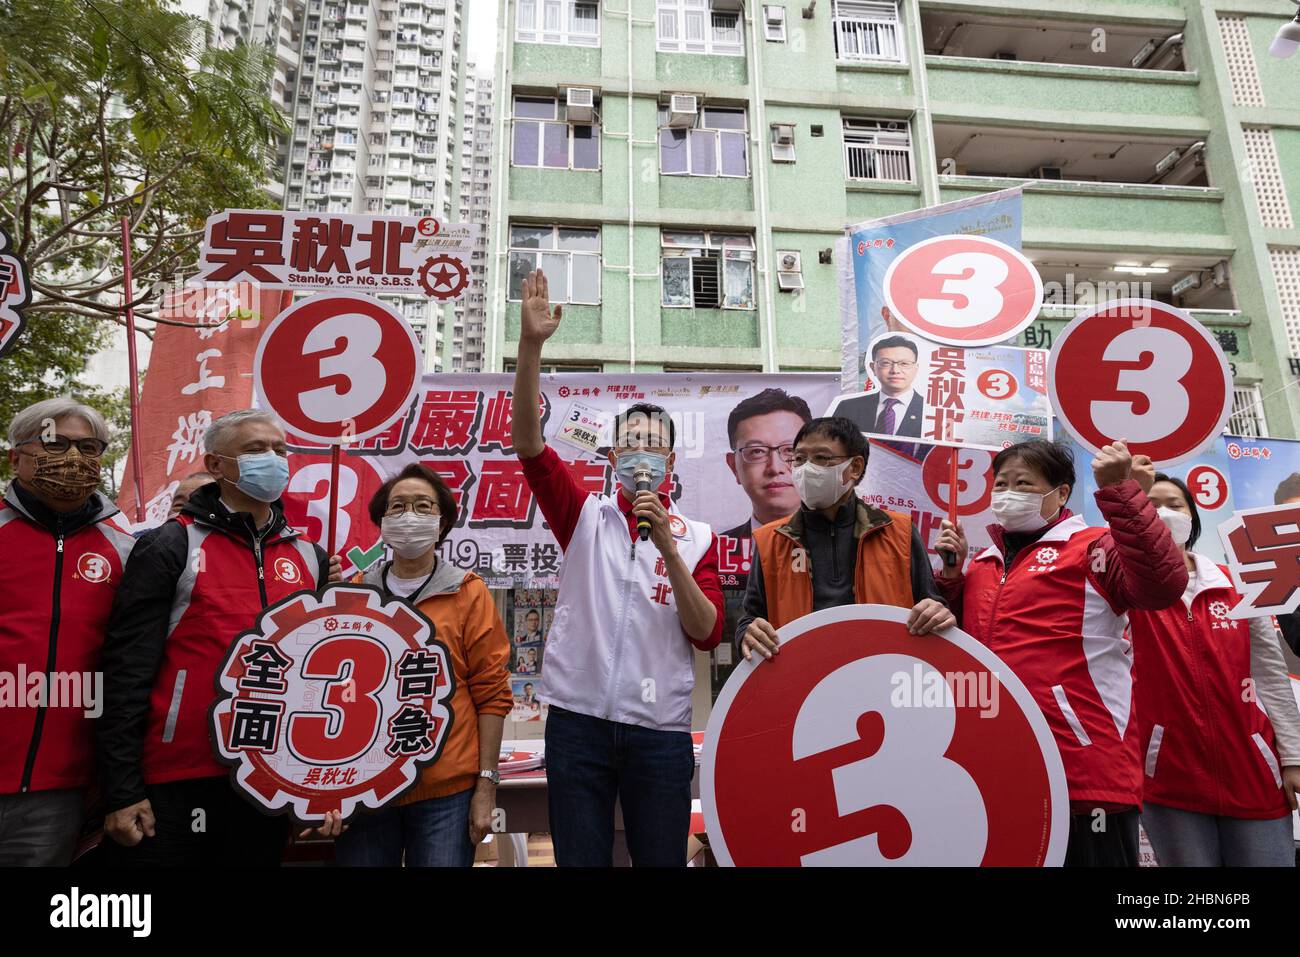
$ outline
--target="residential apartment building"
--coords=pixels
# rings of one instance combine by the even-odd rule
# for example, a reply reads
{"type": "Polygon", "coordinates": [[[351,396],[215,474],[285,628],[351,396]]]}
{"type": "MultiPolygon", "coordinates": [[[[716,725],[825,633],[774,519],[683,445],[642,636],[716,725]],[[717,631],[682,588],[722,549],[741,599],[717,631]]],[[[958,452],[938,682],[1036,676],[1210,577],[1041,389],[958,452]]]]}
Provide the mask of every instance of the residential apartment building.
{"type": "Polygon", "coordinates": [[[461,221],[476,223],[482,227],[471,261],[472,282],[463,299],[455,305],[452,335],[449,340],[450,356],[443,364],[443,368],[455,372],[483,372],[483,343],[486,298],[488,235],[487,227],[490,211],[492,181],[493,83],[490,73],[479,73],[473,64],[467,64],[463,99],[464,109],[461,127],[459,204],[461,221]]]}
{"type": "Polygon", "coordinates": [[[1145,294],[1187,308],[1217,336],[1233,365],[1237,389],[1236,431],[1295,437],[1300,414],[1289,357],[1300,356],[1300,237],[1290,197],[1300,198],[1300,62],[1268,58],[1268,42],[1295,9],[1287,0],[788,0],[498,0],[508,41],[496,67],[495,171],[484,369],[508,368],[516,350],[521,276],[540,264],[567,318],[546,353],[556,368],[839,370],[840,294],[831,250],[845,225],[1016,185],[1025,186],[1023,244],[1052,296],[1021,344],[1046,347],[1080,308],[1117,294],[1145,294]]]}

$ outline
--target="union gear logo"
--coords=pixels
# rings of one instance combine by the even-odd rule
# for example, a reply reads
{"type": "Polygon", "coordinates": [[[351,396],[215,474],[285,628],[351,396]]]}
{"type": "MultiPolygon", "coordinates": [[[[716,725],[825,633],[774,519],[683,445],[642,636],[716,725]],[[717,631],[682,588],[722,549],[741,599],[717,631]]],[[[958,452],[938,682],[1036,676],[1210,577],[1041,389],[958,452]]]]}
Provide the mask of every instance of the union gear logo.
{"type": "Polygon", "coordinates": [[[219,697],[209,714],[216,758],[231,767],[232,783],[268,813],[289,813],[305,824],[319,824],[329,811],[338,809],[346,820],[360,808],[380,809],[416,783],[420,768],[438,759],[454,718],[449,704],[456,684],[449,651],[434,638],[429,621],[408,604],[385,599],[377,589],[365,586],[334,586],[323,593],[299,592],[262,613],[256,627],[235,639],[219,671],[219,697]]]}
{"type": "Polygon", "coordinates": [[[1057,549],[1050,547],[1044,547],[1038,549],[1035,554],[1035,561],[1040,564],[1045,565],[1050,565],[1057,561],[1059,557],[1059,553],[1057,549]]]}
{"type": "Polygon", "coordinates": [[[77,573],[82,580],[93,583],[106,582],[111,572],[111,565],[105,557],[96,553],[88,552],[79,557],[77,564],[77,573]]]}
{"type": "Polygon", "coordinates": [[[1226,602],[1217,600],[1210,603],[1209,608],[1211,615],[1217,619],[1223,620],[1227,618],[1230,610],[1226,602]]]}

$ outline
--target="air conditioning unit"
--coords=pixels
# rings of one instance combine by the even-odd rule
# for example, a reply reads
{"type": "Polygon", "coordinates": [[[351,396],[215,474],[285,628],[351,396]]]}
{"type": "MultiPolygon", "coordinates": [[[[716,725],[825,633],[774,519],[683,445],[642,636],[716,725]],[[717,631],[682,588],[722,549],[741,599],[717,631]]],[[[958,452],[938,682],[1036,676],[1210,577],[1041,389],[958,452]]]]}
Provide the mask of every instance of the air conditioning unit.
{"type": "Polygon", "coordinates": [[[771,147],[771,154],[773,162],[794,163],[795,158],[794,133],[795,129],[794,124],[772,124],[771,129],[772,140],[771,147]]]}
{"type": "Polygon", "coordinates": [[[776,254],[778,287],[780,291],[789,292],[803,289],[802,264],[800,252],[791,250],[778,250],[776,254]]]}
{"type": "Polygon", "coordinates": [[[595,116],[594,100],[595,92],[593,88],[569,87],[566,91],[566,117],[569,122],[579,122],[584,123],[591,122],[595,116]]]}
{"type": "Polygon", "coordinates": [[[696,95],[682,94],[674,94],[670,97],[668,126],[676,128],[690,128],[694,126],[699,112],[699,99],[696,95]]]}
{"type": "Polygon", "coordinates": [[[1034,175],[1034,179],[1045,180],[1063,180],[1063,167],[1047,166],[1043,166],[1036,169],[1034,175]]]}

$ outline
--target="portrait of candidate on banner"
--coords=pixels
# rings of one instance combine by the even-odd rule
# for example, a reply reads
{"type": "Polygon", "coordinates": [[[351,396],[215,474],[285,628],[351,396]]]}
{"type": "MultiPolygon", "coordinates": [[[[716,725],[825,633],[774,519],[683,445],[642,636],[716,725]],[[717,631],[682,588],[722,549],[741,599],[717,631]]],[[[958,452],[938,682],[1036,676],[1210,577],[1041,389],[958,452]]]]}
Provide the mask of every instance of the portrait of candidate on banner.
{"type": "Polygon", "coordinates": [[[998,346],[963,348],[941,345],[908,333],[888,333],[873,339],[863,360],[868,382],[865,391],[838,396],[826,414],[852,419],[867,437],[919,462],[925,460],[934,442],[996,451],[1027,439],[1052,437],[1052,417],[1046,382],[1047,352],[998,346]]]}

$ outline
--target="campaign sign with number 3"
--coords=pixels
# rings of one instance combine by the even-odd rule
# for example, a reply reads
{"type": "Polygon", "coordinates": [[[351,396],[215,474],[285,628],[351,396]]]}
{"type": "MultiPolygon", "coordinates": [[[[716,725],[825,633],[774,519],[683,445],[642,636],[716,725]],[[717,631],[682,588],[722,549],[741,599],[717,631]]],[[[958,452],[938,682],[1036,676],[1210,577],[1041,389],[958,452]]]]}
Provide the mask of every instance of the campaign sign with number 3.
{"type": "Polygon", "coordinates": [[[415,783],[420,768],[438,759],[455,716],[449,707],[456,686],[452,658],[446,646],[433,638],[431,622],[406,602],[387,599],[374,587],[335,585],[322,593],[298,592],[262,613],[255,628],[239,636],[231,645],[218,675],[219,696],[209,713],[215,753],[221,762],[231,765],[233,784],[268,814],[290,810],[299,821],[318,824],[329,811],[339,810],[345,820],[361,807],[382,808],[415,783]]]}
{"type": "Polygon", "coordinates": [[[951,235],[932,238],[911,246],[892,262],[882,282],[886,305],[894,317],[913,332],[933,341],[959,347],[980,346],[1009,341],[1032,323],[1041,309],[1042,281],[1035,267],[1020,252],[997,240],[977,235],[951,235]]]}
{"type": "Polygon", "coordinates": [[[728,681],[711,712],[701,758],[700,794],[711,847],[721,864],[739,866],[1051,866],[1063,863],[1069,824],[1068,793],[1063,766],[1051,730],[1028,690],[989,649],[957,628],[920,638],[907,632],[908,610],[880,605],[853,605],[816,612],[780,628],[781,649],[773,659],[742,662],[728,681]]]}
{"type": "Polygon", "coordinates": [[[364,439],[385,430],[408,410],[418,390],[423,351],[413,330],[396,310],[382,301],[360,293],[331,292],[309,297],[284,310],[270,325],[259,341],[254,362],[254,386],[261,405],[275,413],[291,433],[319,442],[332,443],[364,439]]]}
{"type": "Polygon", "coordinates": [[[1084,448],[1095,454],[1103,446],[1120,438],[1127,441],[1130,453],[1148,455],[1160,467],[1177,464],[1197,456],[1219,438],[1231,414],[1233,393],[1231,371],[1218,343],[1208,330],[1188,314],[1162,302],[1142,299],[1114,300],[1076,318],[1059,334],[1049,359],[1048,384],[1053,407],[1065,425],[1084,448]]]}

